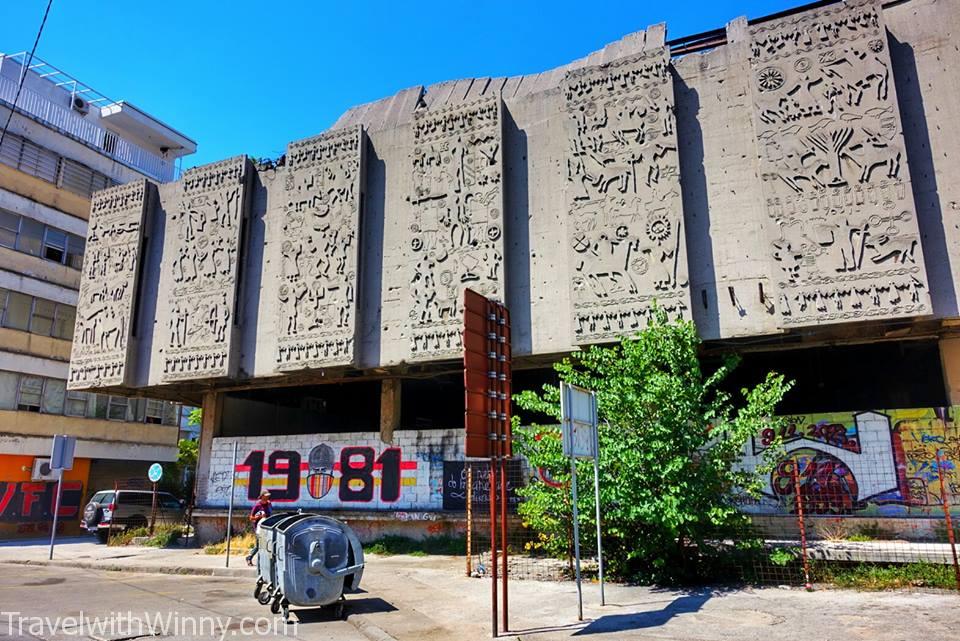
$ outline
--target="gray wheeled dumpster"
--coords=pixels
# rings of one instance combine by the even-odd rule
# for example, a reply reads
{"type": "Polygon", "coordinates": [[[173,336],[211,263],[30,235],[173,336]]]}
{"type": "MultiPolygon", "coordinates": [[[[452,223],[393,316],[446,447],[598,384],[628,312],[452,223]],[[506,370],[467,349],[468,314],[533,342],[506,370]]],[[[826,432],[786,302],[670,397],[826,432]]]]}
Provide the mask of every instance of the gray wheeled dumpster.
{"type": "Polygon", "coordinates": [[[258,551],[256,559],[256,567],[258,575],[257,585],[253,595],[261,604],[266,605],[270,603],[276,583],[276,577],[275,572],[276,564],[273,559],[275,551],[276,524],[292,516],[297,516],[296,512],[287,512],[273,515],[262,520],[256,529],[256,536],[258,540],[258,551]]]}
{"type": "Polygon", "coordinates": [[[312,607],[335,606],[337,617],[342,616],[344,593],[358,590],[364,567],[363,551],[358,538],[348,525],[331,517],[308,514],[285,514],[265,519],[260,526],[261,548],[258,560],[258,580],[255,595],[262,604],[270,603],[272,613],[282,611],[288,618],[290,605],[312,607]]]}

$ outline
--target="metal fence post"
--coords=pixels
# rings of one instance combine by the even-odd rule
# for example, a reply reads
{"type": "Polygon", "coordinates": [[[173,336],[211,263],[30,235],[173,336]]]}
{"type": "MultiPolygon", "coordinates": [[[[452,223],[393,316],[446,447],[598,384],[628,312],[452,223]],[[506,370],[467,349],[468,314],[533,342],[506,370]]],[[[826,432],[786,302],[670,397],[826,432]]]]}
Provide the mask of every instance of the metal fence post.
{"type": "Polygon", "coordinates": [[[799,476],[799,458],[793,458],[792,473],[798,520],[801,544],[801,551],[805,583],[805,587],[808,591],[812,591],[812,586],[810,578],[807,549],[807,545],[803,506],[799,476]]]}
{"type": "Polygon", "coordinates": [[[466,474],[466,522],[466,546],[467,550],[466,561],[466,574],[469,578],[472,574],[472,474],[473,468],[469,461],[465,462],[466,474]]]}
{"type": "Polygon", "coordinates": [[[236,481],[236,471],[238,447],[238,442],[234,442],[233,456],[231,468],[231,482],[228,509],[228,517],[226,535],[226,558],[225,567],[229,567],[231,547],[232,531],[232,522],[234,498],[234,492],[236,481]]]}
{"type": "Polygon", "coordinates": [[[936,454],[938,477],[941,495],[941,502],[945,518],[945,525],[947,530],[948,540],[951,548],[953,564],[955,575],[956,588],[960,591],[960,562],[958,562],[958,556],[950,511],[950,503],[946,491],[946,486],[943,476],[944,470],[941,450],[937,449],[936,454]]]}

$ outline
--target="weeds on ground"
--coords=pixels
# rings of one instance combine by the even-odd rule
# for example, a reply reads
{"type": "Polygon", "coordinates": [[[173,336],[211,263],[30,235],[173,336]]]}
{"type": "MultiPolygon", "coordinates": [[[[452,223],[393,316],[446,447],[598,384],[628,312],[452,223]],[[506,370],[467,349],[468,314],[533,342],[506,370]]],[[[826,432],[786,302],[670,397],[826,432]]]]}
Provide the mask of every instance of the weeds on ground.
{"type": "Polygon", "coordinates": [[[442,555],[463,555],[466,548],[465,539],[460,537],[438,536],[428,537],[421,540],[416,540],[400,536],[391,535],[382,537],[363,546],[366,553],[385,556],[404,554],[413,556],[442,555]]]}
{"type": "Polygon", "coordinates": [[[109,540],[109,546],[129,546],[135,538],[148,538],[141,544],[150,547],[164,548],[172,546],[178,538],[186,534],[186,526],[180,525],[159,525],[154,528],[154,534],[151,535],[148,527],[131,528],[111,536],[109,540]]]}
{"type": "MultiPolygon", "coordinates": [[[[252,532],[245,533],[236,535],[231,538],[231,555],[237,553],[241,553],[245,555],[253,548],[256,542],[256,535],[252,532]]],[[[206,545],[203,549],[204,553],[210,555],[221,555],[226,554],[226,540],[219,542],[206,545]]]]}
{"type": "Polygon", "coordinates": [[[952,566],[919,562],[917,563],[881,565],[869,564],[844,565],[819,563],[814,565],[814,575],[817,582],[830,583],[840,588],[849,588],[863,590],[888,590],[921,587],[957,590],[956,580],[952,566]]]}

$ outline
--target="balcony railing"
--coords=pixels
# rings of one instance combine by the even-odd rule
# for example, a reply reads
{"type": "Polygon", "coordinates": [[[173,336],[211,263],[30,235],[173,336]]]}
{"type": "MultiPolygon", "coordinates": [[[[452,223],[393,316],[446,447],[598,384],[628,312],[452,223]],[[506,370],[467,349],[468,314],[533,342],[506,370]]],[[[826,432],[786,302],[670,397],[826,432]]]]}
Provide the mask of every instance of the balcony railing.
{"type": "MultiPolygon", "coordinates": [[[[83,118],[77,113],[65,107],[58,105],[32,90],[23,88],[17,103],[17,108],[73,137],[77,138],[123,164],[161,182],[167,182],[175,179],[175,166],[173,162],[164,159],[83,118]]],[[[12,105],[16,96],[17,83],[9,78],[0,76],[0,100],[12,105]]]]}

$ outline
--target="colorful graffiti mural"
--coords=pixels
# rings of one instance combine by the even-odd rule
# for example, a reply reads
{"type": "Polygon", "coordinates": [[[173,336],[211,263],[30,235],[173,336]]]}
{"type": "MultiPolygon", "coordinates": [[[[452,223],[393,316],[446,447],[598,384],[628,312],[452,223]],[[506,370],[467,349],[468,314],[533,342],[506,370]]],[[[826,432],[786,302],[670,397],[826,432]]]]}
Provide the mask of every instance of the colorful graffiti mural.
{"type": "MultiPolygon", "coordinates": [[[[56,482],[31,480],[31,472],[35,456],[3,455],[0,459],[0,538],[28,537],[49,534],[55,508],[56,482]]],[[[87,459],[75,459],[73,470],[65,471],[59,516],[58,532],[69,534],[81,533],[79,519],[91,462],[87,459]]]]}
{"type": "Polygon", "coordinates": [[[383,444],[377,434],[349,433],[307,435],[286,435],[214,439],[211,455],[210,474],[199,491],[200,505],[209,507],[224,506],[229,499],[234,471],[237,480],[233,490],[235,504],[248,504],[255,500],[262,490],[270,490],[274,503],[283,508],[306,508],[409,510],[442,510],[443,462],[445,458],[462,457],[459,431],[433,430],[397,434],[394,444],[383,444]],[[234,439],[238,442],[239,453],[235,469],[231,469],[234,439]]]}
{"type": "Polygon", "coordinates": [[[768,478],[762,499],[741,501],[742,510],[758,513],[793,512],[796,485],[804,498],[804,506],[810,513],[886,517],[941,517],[945,498],[954,513],[960,514],[960,474],[956,471],[960,458],[960,407],[946,408],[903,409],[791,416],[778,433],[769,428],[755,437],[745,453],[744,467],[755,470],[764,452],[781,436],[786,455],[775,466],[768,478]],[[937,460],[938,452],[941,458],[946,496],[941,495],[937,460]]]}

